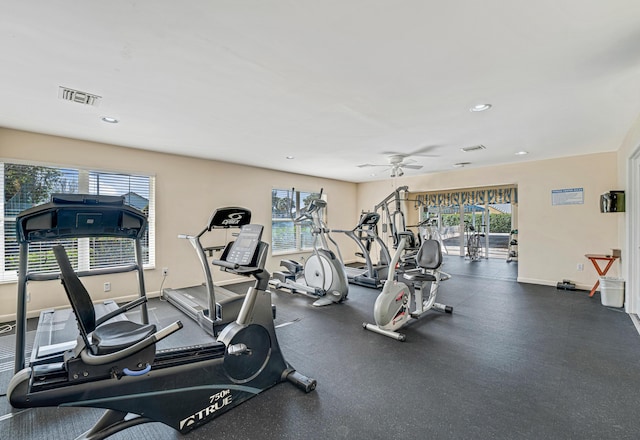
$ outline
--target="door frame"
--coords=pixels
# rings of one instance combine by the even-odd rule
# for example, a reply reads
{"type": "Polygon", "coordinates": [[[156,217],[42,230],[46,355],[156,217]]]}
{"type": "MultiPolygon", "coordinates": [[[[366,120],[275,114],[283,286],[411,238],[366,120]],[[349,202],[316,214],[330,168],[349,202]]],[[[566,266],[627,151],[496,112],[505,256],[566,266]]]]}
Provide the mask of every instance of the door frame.
{"type": "Polygon", "coordinates": [[[626,198],[627,211],[625,217],[625,225],[627,241],[626,257],[627,263],[623,267],[623,272],[626,272],[626,294],[625,309],[627,313],[640,314],[640,228],[636,225],[640,224],[640,145],[631,155],[628,162],[628,172],[626,198]]]}

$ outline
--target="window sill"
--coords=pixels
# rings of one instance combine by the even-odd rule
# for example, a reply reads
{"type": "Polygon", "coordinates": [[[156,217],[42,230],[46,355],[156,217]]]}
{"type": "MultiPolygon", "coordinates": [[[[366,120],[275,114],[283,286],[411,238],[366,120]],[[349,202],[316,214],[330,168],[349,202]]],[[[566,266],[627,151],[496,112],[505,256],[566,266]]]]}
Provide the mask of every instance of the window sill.
{"type": "Polygon", "coordinates": [[[313,252],[313,248],[307,248],[309,249],[297,250],[292,250],[284,251],[272,252],[271,255],[273,257],[290,255],[303,254],[309,253],[313,252]]]}

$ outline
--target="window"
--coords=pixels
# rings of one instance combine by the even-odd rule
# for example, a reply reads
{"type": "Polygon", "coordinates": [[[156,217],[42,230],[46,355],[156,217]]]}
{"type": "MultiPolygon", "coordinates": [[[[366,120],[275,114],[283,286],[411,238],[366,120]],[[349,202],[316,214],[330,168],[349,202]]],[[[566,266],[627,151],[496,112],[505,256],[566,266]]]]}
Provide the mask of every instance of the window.
{"type": "MultiPolygon", "coordinates": [[[[67,168],[7,163],[0,162],[0,187],[4,196],[1,200],[3,216],[3,221],[0,227],[4,239],[0,244],[0,281],[16,281],[19,258],[19,248],[16,238],[16,216],[23,210],[48,202],[52,193],[86,193],[100,195],[125,195],[125,203],[142,211],[148,216],[149,225],[141,244],[143,255],[144,268],[149,268],[155,266],[155,240],[154,177],[142,176],[67,168]]],[[[131,240],[108,238],[84,238],[65,241],[60,243],[42,242],[30,244],[28,268],[29,272],[59,271],[51,249],[56,244],[64,244],[75,270],[86,270],[127,264],[135,260],[134,246],[131,240]]]]}
{"type": "Polygon", "coordinates": [[[312,250],[313,240],[311,223],[307,221],[300,224],[295,223],[294,219],[304,213],[304,209],[309,204],[311,200],[320,198],[320,193],[307,192],[291,190],[272,189],[272,253],[276,254],[283,253],[289,253],[303,251],[307,251],[312,250]]]}

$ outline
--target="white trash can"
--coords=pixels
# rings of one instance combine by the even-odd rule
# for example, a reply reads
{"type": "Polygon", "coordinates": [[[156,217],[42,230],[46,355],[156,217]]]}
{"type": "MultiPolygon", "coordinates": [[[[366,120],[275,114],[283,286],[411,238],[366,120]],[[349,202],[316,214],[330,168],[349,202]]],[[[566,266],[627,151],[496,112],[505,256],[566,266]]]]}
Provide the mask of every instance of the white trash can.
{"type": "Polygon", "coordinates": [[[601,300],[602,306],[623,308],[624,302],[624,279],[615,277],[605,277],[599,277],[600,284],[601,300]]]}

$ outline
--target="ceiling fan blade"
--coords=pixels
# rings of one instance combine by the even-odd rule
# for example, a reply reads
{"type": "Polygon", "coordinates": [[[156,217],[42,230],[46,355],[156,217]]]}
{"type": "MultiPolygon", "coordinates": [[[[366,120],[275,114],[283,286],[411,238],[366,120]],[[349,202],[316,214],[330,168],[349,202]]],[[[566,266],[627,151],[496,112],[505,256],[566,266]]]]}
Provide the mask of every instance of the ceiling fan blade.
{"type": "Polygon", "coordinates": [[[424,167],[421,165],[415,165],[405,164],[401,167],[408,169],[420,169],[424,167]]]}
{"type": "Polygon", "coordinates": [[[397,152],[389,151],[385,151],[380,154],[382,154],[386,156],[395,156],[404,157],[402,158],[409,156],[408,154],[397,152]]]}
{"type": "Polygon", "coordinates": [[[426,153],[430,153],[433,150],[438,148],[438,146],[436,145],[427,145],[429,146],[424,146],[406,155],[409,156],[420,156],[433,157],[437,157],[434,155],[428,154],[426,153]]]}
{"type": "Polygon", "coordinates": [[[436,155],[426,154],[433,150],[438,148],[438,145],[427,145],[429,146],[424,146],[413,151],[408,153],[405,153],[388,151],[381,153],[390,156],[401,156],[405,158],[413,156],[434,157],[439,157],[436,155]]]}
{"type": "Polygon", "coordinates": [[[389,165],[387,164],[363,164],[356,166],[360,168],[378,167],[389,167],[389,165]]]}

